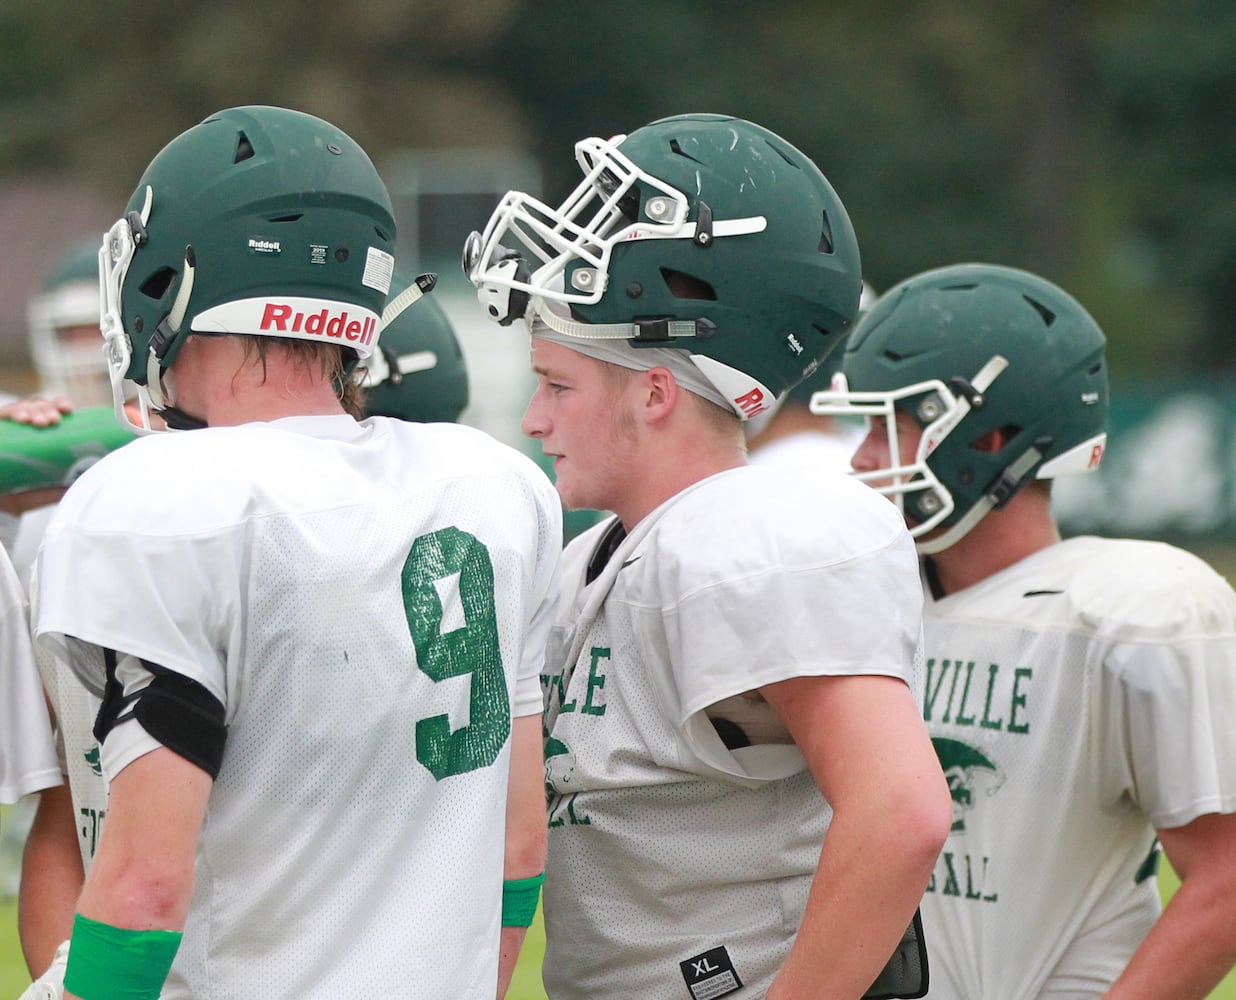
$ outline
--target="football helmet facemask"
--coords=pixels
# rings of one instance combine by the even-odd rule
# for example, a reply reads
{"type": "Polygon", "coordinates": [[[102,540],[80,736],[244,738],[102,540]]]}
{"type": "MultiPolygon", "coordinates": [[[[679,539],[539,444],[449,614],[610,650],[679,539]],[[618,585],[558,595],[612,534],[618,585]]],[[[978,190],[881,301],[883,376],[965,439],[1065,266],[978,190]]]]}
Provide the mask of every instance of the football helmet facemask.
{"type": "Polygon", "coordinates": [[[1022,270],[985,264],[962,264],[931,270],[908,279],[886,292],[851,333],[832,389],[815,393],[810,403],[813,414],[856,415],[884,422],[890,453],[889,467],[855,474],[898,501],[922,554],[943,551],[966,535],[990,510],[1002,507],[1026,482],[1096,469],[1103,455],[1109,394],[1104,335],[1094,320],[1076,300],[1052,283],[1022,270]],[[896,422],[897,412],[907,413],[923,431],[914,455],[904,462],[896,422]]]}
{"type": "Polygon", "coordinates": [[[811,373],[844,338],[857,313],[861,283],[858,245],[847,212],[826,178],[808,157],[773,132],[740,118],[695,113],[658,120],[623,137],[582,139],[574,151],[584,179],[556,209],[522,192],[508,192],[481,233],[473,233],[465,247],[464,267],[487,313],[500,323],[537,318],[561,334],[586,339],[623,339],[632,347],[681,347],[744,420],[763,412],[776,397],[811,373]]]}
{"type": "Polygon", "coordinates": [[[352,363],[373,351],[393,271],[395,226],[389,194],[367,154],[339,128],[310,115],[282,108],[256,106],[223,110],[172,140],[147,167],[121,219],[109,230],[99,254],[103,332],[118,418],[141,433],[150,429],[145,407],[170,408],[161,379],[190,333],[259,335],[336,343],[351,350],[352,363]],[[145,426],[134,426],[123,408],[123,378],[138,384],[145,426]]]}

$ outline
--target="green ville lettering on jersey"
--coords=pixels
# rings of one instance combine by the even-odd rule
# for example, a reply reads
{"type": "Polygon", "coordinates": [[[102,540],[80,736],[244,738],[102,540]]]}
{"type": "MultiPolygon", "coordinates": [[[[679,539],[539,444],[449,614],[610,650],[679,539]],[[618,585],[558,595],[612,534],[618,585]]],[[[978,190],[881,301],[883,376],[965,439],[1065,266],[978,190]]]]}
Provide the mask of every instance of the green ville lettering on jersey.
{"type": "Polygon", "coordinates": [[[959,897],[990,903],[998,902],[998,892],[984,892],[987,887],[989,857],[983,857],[978,865],[970,854],[962,855],[960,859],[951,852],[945,851],[941,857],[941,863],[943,877],[942,884],[938,886],[937,872],[933,872],[926,891],[931,892],[939,891],[941,895],[959,897]],[[964,858],[965,886],[963,891],[958,871],[960,860],[964,858]]]}
{"type": "Polygon", "coordinates": [[[597,694],[597,703],[594,703],[594,692],[598,692],[605,687],[606,676],[602,673],[598,673],[598,668],[602,661],[608,661],[610,657],[610,648],[592,647],[591,652],[591,659],[585,704],[582,709],[582,713],[600,716],[605,714],[606,706],[602,700],[603,694],[597,694]]]}
{"type": "Polygon", "coordinates": [[[1018,667],[1010,671],[996,663],[989,664],[985,692],[980,696],[979,692],[982,682],[972,684],[976,663],[968,661],[928,658],[923,710],[925,722],[951,723],[961,727],[982,728],[1020,734],[1029,733],[1029,724],[1025,717],[1028,693],[1024,686],[1032,677],[1032,668],[1018,667]],[[943,713],[937,717],[940,696],[948,679],[948,698],[943,704],[943,713]],[[1000,710],[1003,703],[1008,705],[1007,712],[1000,710]],[[960,685],[960,699],[956,698],[960,685]],[[982,705],[981,714],[979,710],[980,697],[982,705]],[[964,671],[964,682],[959,684],[964,671]]]}
{"type": "Polygon", "coordinates": [[[543,689],[549,694],[556,695],[556,700],[561,713],[573,712],[577,706],[574,701],[566,702],[566,687],[563,672],[555,675],[540,675],[543,689]]]}

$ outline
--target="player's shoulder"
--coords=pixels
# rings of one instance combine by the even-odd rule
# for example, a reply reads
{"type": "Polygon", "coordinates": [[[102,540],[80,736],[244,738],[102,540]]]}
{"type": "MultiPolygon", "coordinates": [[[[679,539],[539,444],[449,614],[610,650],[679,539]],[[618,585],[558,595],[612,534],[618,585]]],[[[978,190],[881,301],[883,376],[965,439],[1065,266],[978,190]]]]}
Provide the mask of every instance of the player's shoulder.
{"type": "Polygon", "coordinates": [[[1073,607],[1089,627],[1118,632],[1130,638],[1176,640],[1195,635],[1236,634],[1236,594],[1226,579],[1199,557],[1176,546],[1156,541],[1082,536],[1067,540],[1049,549],[1043,570],[1057,577],[1066,589],[1073,607]]]}
{"type": "Polygon", "coordinates": [[[417,423],[389,417],[370,417],[363,424],[382,427],[405,447],[423,453],[434,453],[435,459],[449,468],[465,469],[475,473],[514,474],[548,482],[547,476],[531,457],[480,429],[459,423],[417,423]]]}
{"type": "Polygon", "coordinates": [[[900,513],[889,500],[848,475],[822,470],[747,466],[717,475],[696,485],[664,508],[651,535],[659,570],[676,578],[679,584],[705,585],[709,582],[865,565],[917,577],[917,564],[912,543],[900,513]]]}
{"type": "Polygon", "coordinates": [[[842,559],[871,548],[882,548],[908,535],[901,514],[892,502],[850,475],[823,468],[770,465],[749,465],[712,476],[684,492],[664,511],[663,518],[667,530],[687,536],[699,533],[715,539],[749,538],[794,550],[799,542],[818,552],[827,551],[842,559]]]}

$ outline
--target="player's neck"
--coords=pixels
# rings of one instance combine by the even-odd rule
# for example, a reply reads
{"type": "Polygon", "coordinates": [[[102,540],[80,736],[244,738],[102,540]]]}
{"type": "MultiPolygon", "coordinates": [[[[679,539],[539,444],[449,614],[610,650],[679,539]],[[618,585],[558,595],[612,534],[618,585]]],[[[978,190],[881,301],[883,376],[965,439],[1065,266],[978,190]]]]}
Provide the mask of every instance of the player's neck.
{"type": "Polygon", "coordinates": [[[945,594],[952,594],[975,585],[1051,545],[1060,542],[1059,530],[1050,511],[1050,501],[1047,493],[1036,490],[1027,490],[1016,495],[1005,508],[991,512],[957,543],[942,552],[931,556],[937,582],[945,594]]]}
{"type": "Polygon", "coordinates": [[[623,503],[610,508],[619,516],[628,532],[646,516],[666,501],[703,480],[716,474],[746,465],[746,454],[740,441],[709,441],[696,437],[677,436],[672,439],[657,441],[654,447],[645,449],[640,466],[632,470],[630,478],[631,488],[623,503]]]}
{"type": "Polygon", "coordinates": [[[319,368],[276,348],[268,351],[264,360],[246,353],[241,339],[236,337],[190,338],[182,350],[186,364],[179,357],[171,372],[176,405],[192,416],[205,421],[208,426],[230,426],[251,422],[264,422],[291,416],[337,415],[345,412],[330,380],[319,368]]]}

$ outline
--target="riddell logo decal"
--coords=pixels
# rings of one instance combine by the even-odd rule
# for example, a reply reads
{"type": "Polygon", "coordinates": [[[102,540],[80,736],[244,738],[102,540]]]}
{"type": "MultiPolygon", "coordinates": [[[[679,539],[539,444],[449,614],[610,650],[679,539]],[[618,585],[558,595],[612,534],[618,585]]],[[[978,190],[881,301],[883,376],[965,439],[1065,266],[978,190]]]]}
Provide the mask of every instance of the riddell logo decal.
{"type": "Polygon", "coordinates": [[[275,254],[281,253],[281,244],[277,241],[253,238],[248,239],[248,248],[256,253],[275,254]]]}
{"type": "Polygon", "coordinates": [[[750,419],[765,411],[767,407],[764,402],[765,396],[762,390],[757,387],[748,392],[733,399],[734,404],[739,407],[746,419],[750,419]]]}
{"type": "Polygon", "coordinates": [[[360,319],[352,319],[347,311],[334,312],[328,308],[312,313],[299,312],[292,305],[273,302],[267,302],[260,324],[260,330],[265,333],[301,333],[333,339],[342,339],[367,345],[373,342],[377,324],[376,318],[370,316],[360,319]]]}

